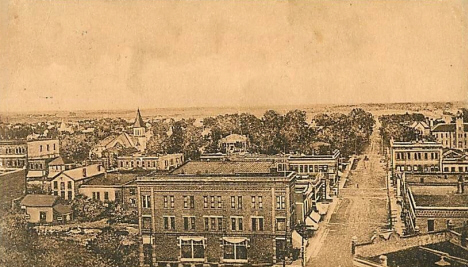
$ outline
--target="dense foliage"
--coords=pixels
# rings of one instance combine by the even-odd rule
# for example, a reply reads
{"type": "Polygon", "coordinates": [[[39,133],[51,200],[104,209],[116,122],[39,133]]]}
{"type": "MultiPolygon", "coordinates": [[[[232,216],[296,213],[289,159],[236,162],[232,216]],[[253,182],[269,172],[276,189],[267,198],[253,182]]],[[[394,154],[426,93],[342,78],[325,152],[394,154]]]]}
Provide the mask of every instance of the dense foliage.
{"type": "Polygon", "coordinates": [[[294,110],[282,115],[273,110],[267,110],[261,118],[248,113],[219,115],[219,116],[205,118],[200,126],[195,126],[195,119],[176,121],[161,121],[153,124],[154,137],[149,141],[148,148],[152,153],[184,153],[187,158],[197,158],[201,152],[217,152],[219,140],[230,134],[240,134],[249,137],[249,151],[253,153],[271,154],[286,153],[320,153],[324,145],[329,150],[340,149],[345,156],[354,153],[361,153],[368,142],[375,122],[372,114],[361,109],[354,109],[348,114],[320,114],[315,117],[317,127],[309,123],[306,112],[301,110],[294,110]]]}
{"type": "MultiPolygon", "coordinates": [[[[425,121],[425,115],[418,113],[407,113],[403,114],[382,115],[379,118],[380,123],[381,121],[380,134],[382,137],[385,144],[388,145],[392,138],[396,141],[408,141],[415,140],[418,138],[420,138],[416,130],[410,127],[411,123],[418,121],[425,121]]],[[[424,137],[427,138],[432,140],[432,137],[424,137]]]]}

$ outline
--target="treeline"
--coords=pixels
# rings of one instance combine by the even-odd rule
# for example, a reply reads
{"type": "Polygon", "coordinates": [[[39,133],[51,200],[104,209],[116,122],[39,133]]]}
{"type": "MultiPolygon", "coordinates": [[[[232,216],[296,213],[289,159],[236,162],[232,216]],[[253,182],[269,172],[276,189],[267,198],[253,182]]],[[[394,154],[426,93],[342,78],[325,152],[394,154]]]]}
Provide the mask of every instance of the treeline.
{"type": "MultiPolygon", "coordinates": [[[[416,130],[410,127],[413,122],[422,121],[426,121],[425,115],[418,113],[406,113],[404,114],[399,114],[383,115],[378,118],[381,123],[380,134],[384,141],[384,144],[389,145],[390,141],[392,138],[396,141],[411,141],[416,139],[421,138],[418,134],[416,130]]],[[[426,139],[434,139],[430,136],[426,137],[426,139]]]]}
{"type": "Polygon", "coordinates": [[[202,121],[202,125],[196,125],[194,119],[184,119],[176,122],[172,121],[161,121],[153,124],[154,137],[149,141],[148,148],[151,153],[184,153],[187,158],[196,159],[203,152],[217,152],[219,140],[230,134],[239,134],[247,136],[249,140],[249,151],[253,153],[274,154],[289,152],[309,154],[314,153],[322,153],[338,148],[345,156],[355,153],[361,153],[369,141],[375,122],[373,115],[361,109],[353,109],[349,114],[336,113],[315,115],[313,124],[308,121],[305,111],[299,110],[290,111],[283,115],[273,110],[267,110],[261,118],[248,113],[220,115],[206,118],[202,121]]]}

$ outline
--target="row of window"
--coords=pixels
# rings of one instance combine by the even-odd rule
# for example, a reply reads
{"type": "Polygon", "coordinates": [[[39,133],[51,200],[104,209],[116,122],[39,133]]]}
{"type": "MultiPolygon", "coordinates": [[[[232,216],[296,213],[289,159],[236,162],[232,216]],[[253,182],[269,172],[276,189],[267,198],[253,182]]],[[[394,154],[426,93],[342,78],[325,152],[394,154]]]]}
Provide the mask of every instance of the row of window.
{"type": "Polygon", "coordinates": [[[291,170],[300,173],[313,173],[324,172],[328,172],[329,166],[327,165],[312,165],[308,164],[294,165],[291,164],[291,170]]]}
{"type": "MultiPolygon", "coordinates": [[[[225,230],[224,226],[232,231],[244,231],[244,220],[243,216],[231,216],[229,221],[230,223],[229,225],[225,225],[224,216],[204,216],[203,221],[204,231],[223,231],[225,230]]],[[[250,223],[250,231],[264,231],[264,217],[260,216],[252,216],[250,223]]],[[[183,216],[182,222],[184,231],[196,231],[196,216],[183,216]]],[[[176,216],[163,216],[163,226],[165,230],[176,230],[176,216]]],[[[275,226],[277,231],[284,231],[286,228],[286,218],[282,217],[277,217],[275,226]]],[[[142,216],[142,229],[151,229],[152,220],[151,216],[142,216]]]]}
{"type": "Polygon", "coordinates": [[[444,167],[444,172],[468,172],[468,166],[462,167],[464,166],[459,166],[457,167],[444,167]]]}
{"type": "MultiPolygon", "coordinates": [[[[64,199],[72,200],[73,194],[72,196],[72,191],[68,190],[69,191],[60,191],[60,196],[63,200],[64,199]]],[[[59,196],[59,192],[58,190],[54,190],[53,193],[54,196],[59,196]]]]}
{"type": "MultiPolygon", "coordinates": [[[[46,147],[46,151],[50,151],[50,144],[47,144],[46,147]]],[[[42,152],[43,152],[43,145],[40,145],[39,147],[39,151],[42,152]]],[[[56,148],[56,144],[53,144],[53,149],[55,152],[56,148]]]]}
{"type": "MultiPolygon", "coordinates": [[[[219,208],[219,209],[223,208],[223,200],[222,196],[203,196],[203,202],[204,208],[219,208]]],[[[243,209],[243,196],[231,196],[230,198],[231,208],[234,209],[243,209]]],[[[263,196],[251,196],[251,209],[263,209],[263,196]]],[[[186,209],[195,209],[195,196],[183,196],[183,207],[186,209]]],[[[172,195],[168,196],[163,196],[163,208],[175,208],[175,197],[172,195]]],[[[276,209],[280,210],[284,210],[286,207],[285,198],[284,194],[280,196],[276,196],[276,209]]],[[[151,195],[142,195],[142,208],[151,208],[151,195]]]]}
{"type": "Polygon", "coordinates": [[[439,153],[435,152],[396,152],[395,155],[396,160],[412,160],[410,159],[419,160],[427,160],[432,159],[430,160],[435,160],[439,159],[439,153]]]}
{"type": "Polygon", "coordinates": [[[5,148],[5,154],[25,154],[26,152],[26,148],[18,147],[16,148],[5,148]]]}
{"type": "MultiPolygon", "coordinates": [[[[450,136],[448,132],[444,132],[446,133],[434,133],[435,137],[438,138],[447,138],[451,137],[455,135],[455,133],[450,133],[450,136]]],[[[460,138],[467,138],[467,133],[459,133],[458,136],[460,138]]]]}
{"type": "MultiPolygon", "coordinates": [[[[5,166],[10,167],[23,167],[25,163],[25,161],[23,160],[6,160],[4,161],[5,165],[5,166]]],[[[3,166],[3,162],[1,160],[0,162],[0,166],[3,166]]]]}
{"type": "Polygon", "coordinates": [[[122,169],[125,165],[126,168],[132,167],[131,168],[135,167],[135,163],[136,161],[136,166],[139,167],[141,166],[143,168],[147,167],[149,168],[151,167],[156,168],[157,161],[156,160],[152,161],[146,160],[148,161],[131,160],[129,161],[120,161],[120,166],[122,169]],[[141,162],[141,164],[139,163],[141,162]]]}
{"type": "Polygon", "coordinates": [[[401,171],[405,171],[424,172],[439,172],[439,166],[437,165],[405,165],[396,165],[395,169],[401,171]]]}
{"type": "MultiPolygon", "coordinates": [[[[188,240],[181,240],[179,244],[180,248],[180,259],[192,259],[205,260],[205,246],[206,248],[205,240],[190,239],[188,240]]],[[[224,260],[247,260],[248,248],[248,241],[246,238],[244,241],[238,242],[230,242],[227,240],[223,240],[222,246],[224,250],[222,251],[224,260]]],[[[143,258],[145,264],[152,265],[152,249],[151,245],[144,245],[143,250],[143,258]]]]}
{"type": "MultiPolygon", "coordinates": [[[[53,185],[52,189],[57,190],[58,190],[58,181],[54,181],[53,184],[53,185]]],[[[60,190],[65,190],[65,182],[60,182],[60,190]]],[[[67,189],[72,189],[72,183],[71,181],[67,181],[67,189]]]]}
{"type": "Polygon", "coordinates": [[[109,199],[109,192],[104,192],[104,199],[101,199],[101,192],[97,191],[98,192],[92,192],[92,198],[93,200],[97,200],[102,201],[100,200],[108,201],[109,199]]]}

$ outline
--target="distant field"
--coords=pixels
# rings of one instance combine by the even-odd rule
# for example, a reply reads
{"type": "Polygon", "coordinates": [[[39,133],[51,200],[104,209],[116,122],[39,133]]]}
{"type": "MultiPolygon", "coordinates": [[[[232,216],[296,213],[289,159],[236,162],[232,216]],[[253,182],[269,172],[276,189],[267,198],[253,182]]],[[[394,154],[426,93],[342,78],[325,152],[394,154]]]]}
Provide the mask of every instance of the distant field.
{"type": "Polygon", "coordinates": [[[11,207],[11,202],[12,200],[22,196],[25,186],[25,170],[20,170],[18,171],[12,172],[0,175],[0,213],[7,209],[11,207]]]}
{"type": "MultiPolygon", "coordinates": [[[[419,112],[429,116],[439,116],[445,110],[455,111],[462,107],[467,107],[466,103],[458,102],[436,102],[432,103],[393,103],[379,104],[375,103],[342,105],[332,104],[298,105],[262,106],[205,107],[165,108],[140,108],[141,112],[144,119],[155,118],[172,118],[176,119],[187,118],[195,118],[199,119],[217,115],[247,112],[259,117],[263,116],[264,112],[271,109],[283,114],[291,110],[298,109],[306,111],[309,119],[319,113],[347,113],[354,108],[361,108],[372,113],[377,116],[384,114],[402,113],[409,112],[419,112]]],[[[76,121],[85,119],[106,118],[121,118],[131,120],[135,118],[136,106],[135,109],[127,110],[108,110],[58,111],[23,113],[10,113],[4,114],[0,113],[0,121],[9,122],[23,122],[58,121],[64,119],[68,121],[76,121]]]]}

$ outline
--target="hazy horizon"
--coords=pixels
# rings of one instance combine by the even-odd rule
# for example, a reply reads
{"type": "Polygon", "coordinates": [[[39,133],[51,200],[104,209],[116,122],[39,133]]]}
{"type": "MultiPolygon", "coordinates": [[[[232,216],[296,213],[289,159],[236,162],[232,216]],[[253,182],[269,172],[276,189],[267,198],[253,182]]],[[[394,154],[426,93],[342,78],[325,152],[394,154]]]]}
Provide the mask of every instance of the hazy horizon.
{"type": "Polygon", "coordinates": [[[468,4],[467,0],[427,1],[378,1],[372,0],[356,1],[208,1],[204,2],[138,1],[41,1],[7,0],[0,3],[0,37],[0,50],[4,56],[0,58],[0,112],[26,112],[122,110],[157,108],[251,107],[321,105],[352,105],[366,103],[395,103],[468,101],[468,21],[466,17],[468,4]]]}

